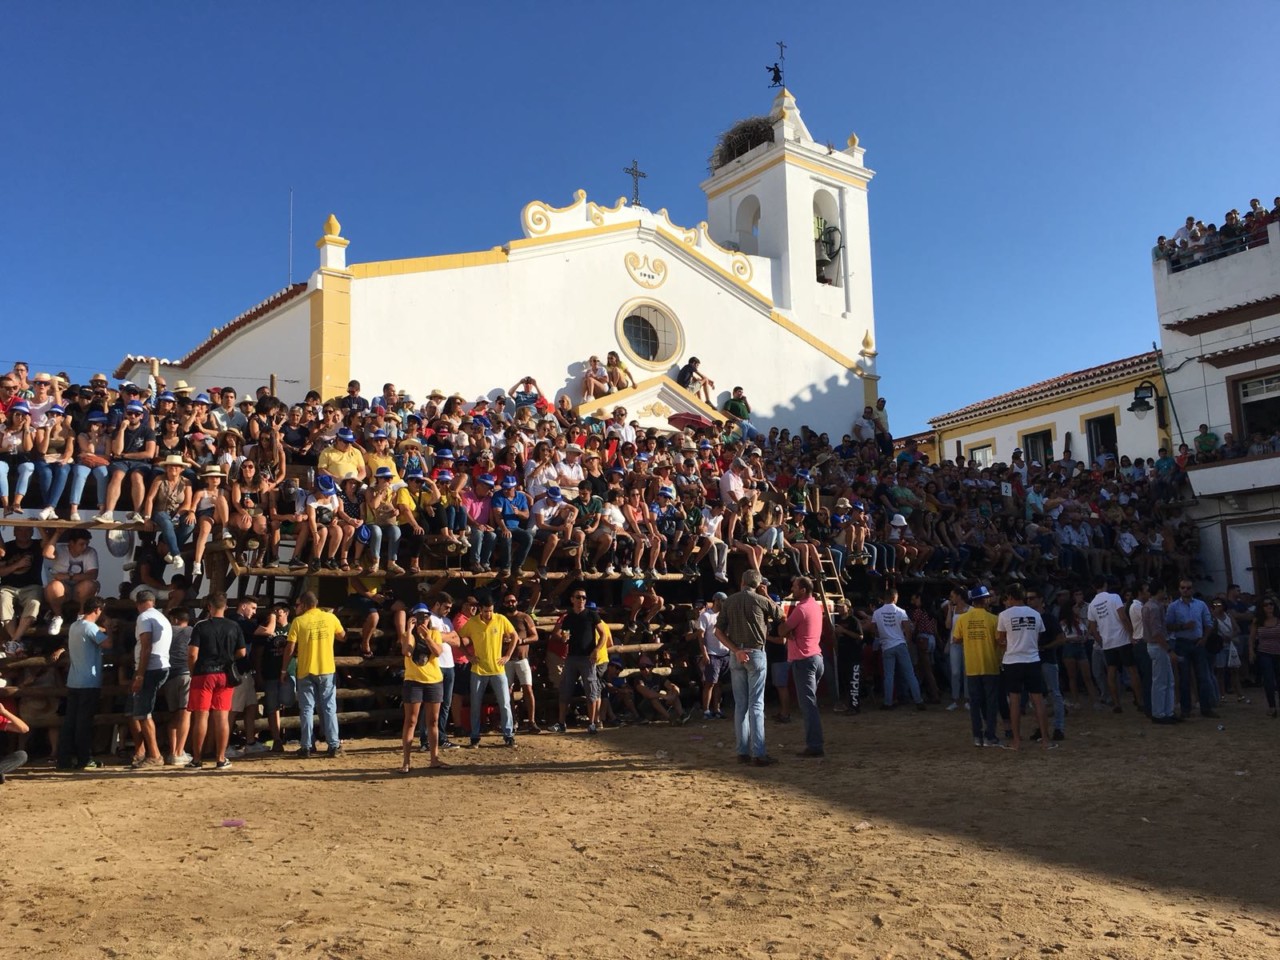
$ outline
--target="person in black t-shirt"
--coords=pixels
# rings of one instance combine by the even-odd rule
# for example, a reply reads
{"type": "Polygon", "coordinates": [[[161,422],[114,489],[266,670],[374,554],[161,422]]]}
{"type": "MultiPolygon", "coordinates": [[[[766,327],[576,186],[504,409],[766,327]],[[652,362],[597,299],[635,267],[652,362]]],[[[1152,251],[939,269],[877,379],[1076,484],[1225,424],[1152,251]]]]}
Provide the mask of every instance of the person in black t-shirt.
{"type": "MultiPolygon", "coordinates": [[[[233,729],[237,718],[241,721],[244,729],[244,746],[237,751],[233,749],[232,757],[246,753],[265,752],[267,748],[257,742],[256,722],[258,715],[255,674],[248,674],[234,690],[231,708],[233,729]]],[[[241,632],[245,650],[253,650],[259,623],[257,617],[257,601],[250,597],[240,598],[235,611],[227,614],[227,619],[237,625],[241,632]]]]}
{"type": "MultiPolygon", "coordinates": [[[[1030,586],[1026,592],[1026,604],[1040,614],[1045,628],[1039,639],[1039,652],[1042,671],[1052,711],[1053,740],[1060,741],[1065,738],[1065,706],[1060,686],[1060,674],[1063,650],[1066,642],[1065,634],[1057,617],[1046,609],[1041,591],[1030,586]]],[[[1042,734],[1038,729],[1032,739],[1037,741],[1042,734]]]]}
{"type": "Polygon", "coordinates": [[[144,522],[140,512],[145,496],[145,485],[150,476],[151,464],[156,452],[156,441],[153,429],[143,421],[147,410],[140,402],[131,401],[124,407],[124,415],[112,433],[109,448],[109,482],[101,512],[94,521],[109,525],[116,522],[112,515],[121,494],[125,480],[129,479],[132,510],[129,522],[140,523],[144,522]]]}
{"type": "Polygon", "coordinates": [[[193,629],[188,649],[192,677],[188,705],[191,714],[192,760],[188,768],[199,769],[202,765],[203,750],[211,715],[215,745],[216,769],[222,770],[231,766],[226,754],[230,733],[230,713],[233,689],[227,683],[233,661],[245,655],[244,637],[238,625],[225,617],[227,599],[225,593],[215,592],[208,596],[209,618],[197,623],[193,629]]]}
{"type": "Polygon", "coordinates": [[[559,722],[552,728],[559,732],[564,732],[569,702],[573,694],[576,680],[580,680],[588,701],[588,734],[598,733],[598,715],[600,703],[600,687],[595,665],[597,654],[608,641],[598,612],[586,607],[587,596],[583,587],[573,588],[570,597],[571,610],[563,618],[553,634],[553,639],[566,641],[567,651],[559,686],[559,722]]]}
{"type": "Polygon", "coordinates": [[[13,656],[19,653],[21,641],[38,617],[44,590],[42,586],[42,542],[34,539],[31,527],[15,527],[13,533],[14,539],[0,545],[0,627],[9,631],[5,638],[14,644],[13,656]]]}

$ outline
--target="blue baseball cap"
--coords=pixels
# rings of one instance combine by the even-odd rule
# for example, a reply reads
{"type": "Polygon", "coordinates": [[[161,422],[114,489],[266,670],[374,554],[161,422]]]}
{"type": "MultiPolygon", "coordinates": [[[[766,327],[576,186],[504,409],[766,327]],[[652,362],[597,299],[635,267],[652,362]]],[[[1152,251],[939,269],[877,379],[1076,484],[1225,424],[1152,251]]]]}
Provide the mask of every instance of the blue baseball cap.
{"type": "Polygon", "coordinates": [[[421,481],[425,479],[424,474],[418,470],[410,470],[403,476],[406,481],[416,480],[421,481]]]}
{"type": "Polygon", "coordinates": [[[104,423],[108,422],[108,418],[106,414],[99,410],[94,410],[89,413],[86,418],[88,423],[104,423]]]}
{"type": "Polygon", "coordinates": [[[382,466],[375,469],[375,478],[380,479],[390,479],[394,477],[394,472],[390,467],[382,466]]]}
{"type": "Polygon", "coordinates": [[[650,459],[650,455],[646,452],[641,452],[636,455],[636,461],[647,461],[650,459]]]}
{"type": "Polygon", "coordinates": [[[430,614],[430,609],[425,603],[419,603],[412,608],[411,613],[414,615],[430,614]]]}
{"type": "Polygon", "coordinates": [[[31,411],[28,403],[24,401],[18,401],[11,406],[9,412],[14,413],[25,413],[29,415],[31,411]]]}
{"type": "Polygon", "coordinates": [[[366,544],[370,543],[372,532],[368,523],[362,523],[355,531],[355,537],[358,542],[362,544],[366,544]]]}
{"type": "Polygon", "coordinates": [[[336,484],[333,478],[327,474],[321,474],[317,476],[315,484],[317,488],[327,495],[331,495],[336,492],[336,484]]]}
{"type": "Polygon", "coordinates": [[[477,483],[482,483],[491,486],[495,485],[496,479],[491,473],[483,473],[477,479],[477,483]]]}
{"type": "Polygon", "coordinates": [[[176,396],[170,392],[166,391],[161,393],[156,397],[157,401],[176,401],[176,396]]]}
{"type": "Polygon", "coordinates": [[[851,505],[851,509],[856,511],[861,512],[865,511],[865,507],[862,501],[858,500],[854,500],[851,505]]]}
{"type": "Polygon", "coordinates": [[[441,448],[436,451],[435,455],[436,459],[454,459],[454,454],[451,448],[441,448]]]}
{"type": "Polygon", "coordinates": [[[794,514],[807,514],[806,508],[802,505],[797,504],[792,506],[790,512],[794,514]]]}
{"type": "Polygon", "coordinates": [[[436,479],[440,482],[448,483],[455,477],[451,471],[442,469],[437,474],[436,479]]]}
{"type": "Polygon", "coordinates": [[[811,475],[809,471],[805,469],[802,469],[796,472],[796,478],[807,481],[811,480],[811,475]]]}
{"type": "Polygon", "coordinates": [[[336,438],[344,442],[351,443],[355,442],[355,435],[349,428],[343,427],[338,430],[336,434],[336,438]]]}
{"type": "Polygon", "coordinates": [[[511,489],[518,486],[518,482],[514,476],[508,475],[503,478],[501,485],[504,489],[511,489]]]}
{"type": "MultiPolygon", "coordinates": [[[[145,413],[146,409],[143,404],[135,401],[128,403],[125,407],[125,411],[128,413],[145,413]]],[[[26,406],[25,404],[21,404],[21,406],[26,406]]],[[[19,405],[15,405],[16,408],[19,405]]]]}
{"type": "Polygon", "coordinates": [[[194,398],[193,403],[198,404],[210,405],[211,401],[207,393],[200,393],[194,398]]]}
{"type": "Polygon", "coordinates": [[[622,468],[615,466],[611,466],[613,467],[608,468],[607,473],[614,474],[622,475],[626,472],[622,468]]]}
{"type": "Polygon", "coordinates": [[[554,502],[559,502],[563,500],[563,494],[558,486],[553,485],[546,488],[546,497],[554,502]]]}
{"type": "Polygon", "coordinates": [[[65,409],[61,405],[55,404],[47,410],[47,415],[65,414],[65,409]]]}
{"type": "Polygon", "coordinates": [[[663,486],[658,489],[658,497],[665,497],[673,499],[675,498],[675,491],[673,487],[663,486]]]}
{"type": "Polygon", "coordinates": [[[978,585],[970,590],[968,594],[968,598],[970,601],[990,597],[990,592],[985,585],[978,585]]]}
{"type": "Polygon", "coordinates": [[[409,421],[414,421],[420,423],[422,422],[422,418],[418,414],[414,413],[409,413],[406,418],[406,422],[409,421]]]}
{"type": "Polygon", "coordinates": [[[385,430],[380,429],[375,431],[372,435],[372,439],[388,439],[388,436],[385,430]]]}
{"type": "Polygon", "coordinates": [[[704,439],[698,443],[698,449],[712,449],[713,445],[710,441],[704,439]]]}

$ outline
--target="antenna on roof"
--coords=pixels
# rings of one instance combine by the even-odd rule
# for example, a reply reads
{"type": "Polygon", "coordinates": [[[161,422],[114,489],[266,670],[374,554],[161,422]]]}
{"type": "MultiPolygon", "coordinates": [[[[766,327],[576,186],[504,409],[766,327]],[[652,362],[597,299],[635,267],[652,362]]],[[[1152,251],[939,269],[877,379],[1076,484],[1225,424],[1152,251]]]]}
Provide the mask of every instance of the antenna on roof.
{"type": "Polygon", "coordinates": [[[288,279],[287,286],[292,287],[293,249],[293,187],[289,188],[289,225],[288,248],[288,279]]]}

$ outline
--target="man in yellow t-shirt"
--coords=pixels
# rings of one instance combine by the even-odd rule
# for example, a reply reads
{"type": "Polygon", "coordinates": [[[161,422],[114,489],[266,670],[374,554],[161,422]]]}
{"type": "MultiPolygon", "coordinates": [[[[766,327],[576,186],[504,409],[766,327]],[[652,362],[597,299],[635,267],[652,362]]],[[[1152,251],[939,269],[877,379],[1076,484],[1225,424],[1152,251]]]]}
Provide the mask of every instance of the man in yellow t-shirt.
{"type": "Polygon", "coordinates": [[[1001,659],[996,649],[997,617],[986,609],[990,594],[985,586],[979,585],[969,592],[970,609],[954,618],[952,643],[963,644],[967,691],[970,708],[973,741],[976,747],[1000,747],[1001,743],[996,736],[996,722],[999,700],[999,673],[1001,659]]]}
{"type": "Polygon", "coordinates": [[[459,637],[472,648],[469,653],[471,663],[470,696],[471,731],[470,748],[478,746],[480,739],[481,711],[485,691],[488,687],[493,690],[500,713],[500,728],[506,747],[516,747],[505,666],[518,641],[518,637],[513,625],[505,616],[495,613],[493,597],[486,595],[480,599],[480,611],[458,630],[459,637]]]}
{"type": "Polygon", "coordinates": [[[305,591],[297,602],[298,615],[290,623],[286,646],[282,656],[281,681],[287,678],[287,665],[297,652],[297,697],[300,715],[299,758],[311,757],[313,744],[313,718],[318,706],[323,737],[327,745],[329,757],[341,756],[342,752],[337,720],[334,645],[346,635],[344,629],[334,614],[318,608],[318,599],[313,591],[305,591]]]}
{"type": "Polygon", "coordinates": [[[369,476],[364,457],[359,448],[355,446],[355,435],[349,428],[343,427],[337,431],[334,443],[319,454],[317,466],[318,472],[328,475],[339,481],[350,473],[364,482],[369,476]]]}

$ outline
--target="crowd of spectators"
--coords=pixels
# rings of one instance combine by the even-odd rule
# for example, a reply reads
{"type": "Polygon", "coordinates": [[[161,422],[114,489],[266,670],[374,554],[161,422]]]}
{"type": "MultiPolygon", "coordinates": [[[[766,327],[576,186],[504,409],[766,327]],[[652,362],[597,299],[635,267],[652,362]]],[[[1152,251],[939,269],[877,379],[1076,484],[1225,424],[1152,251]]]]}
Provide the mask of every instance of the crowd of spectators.
{"type": "MultiPolygon", "coordinates": [[[[168,619],[168,645],[137,635],[130,680],[136,766],[201,764],[185,725],[171,723],[164,738],[146,726],[160,696],[179,716],[191,691],[243,724],[236,741],[243,753],[283,747],[279,712],[300,696],[290,606],[196,614],[206,553],[219,544],[247,568],[349,574],[345,619],[320,622],[315,597],[307,594],[308,643],[329,653],[308,654],[306,712],[319,711],[328,748],[338,751],[333,646],[346,643],[354,655],[402,655],[404,770],[415,737],[437,767],[456,741],[479,742],[487,692],[498,707],[493,726],[512,747],[518,732],[539,733],[532,665],[561,692],[557,728],[572,724],[584,693],[583,723],[592,734],[608,723],[722,717],[720,681],[757,656],[735,642],[721,614],[731,585],[749,580],[754,614],[767,624],[759,651],[785,723],[795,685],[811,756],[822,752],[812,733],[822,656],[835,655],[835,689],[848,712],[876,693],[889,709],[899,700],[974,702],[950,620],[979,588],[1021,607],[1033,592],[1062,631],[1045,652],[1069,692],[1045,684],[1058,733],[1065,710],[1083,698],[1118,710],[1125,695],[1151,710],[1150,658],[1109,656],[1084,591],[1126,604],[1164,583],[1198,583],[1199,530],[1179,509],[1187,458],[1116,455],[1027,462],[1018,449],[1006,465],[929,459],[914,441],[895,445],[885,398],[857,413],[839,440],[806,427],[756,429],[744,389],[733,387],[717,420],[666,429],[642,426],[608,398],[635,383],[612,354],[607,365],[587,364],[580,406],[544,395],[533,376],[473,401],[433,389],[420,402],[388,382],[370,399],[353,380],[342,397],[284,404],[263,387],[243,399],[232,387],[196,389],[184,382],[110,385],[102,374],[83,386],[18,365],[0,380],[0,491],[6,516],[138,529],[139,542],[125,594],[168,619]],[[250,677],[209,691],[191,682],[194,628],[222,615],[239,622],[242,645],[216,639],[207,672],[250,677]],[[416,604],[413,581],[442,580],[441,550],[464,557],[474,594],[416,604]],[[666,642],[630,662],[618,653],[604,613],[619,588],[625,643],[666,642]],[[816,653],[810,600],[831,612],[816,653]],[[533,621],[567,600],[568,610],[550,629],[533,621]],[[260,740],[254,723],[260,693],[270,736],[260,740]],[[544,600],[543,585],[555,577],[573,586],[544,600]],[[519,689],[526,716],[518,722],[512,691],[519,689]],[[805,660],[803,685],[787,665],[805,660]]],[[[51,646],[86,668],[87,687],[102,685],[99,564],[86,530],[16,526],[0,557],[0,613],[9,658],[51,646]]],[[[1193,644],[1181,661],[1184,712],[1215,709],[1233,668],[1265,682],[1274,712],[1275,664],[1264,644],[1245,643],[1255,606],[1228,595],[1234,632],[1224,642],[1193,644]]],[[[97,704],[64,703],[62,765],[81,768],[92,761],[82,745],[97,704]]],[[[694,357],[681,370],[680,383],[709,399],[714,384],[694,357]]],[[[213,718],[211,760],[224,765],[231,726],[213,718]]],[[[758,691],[734,678],[735,711],[758,691]]],[[[32,668],[42,684],[56,685],[61,667],[32,668]]],[[[769,760],[754,744],[752,732],[739,754],[769,760]]],[[[313,751],[308,718],[300,750],[313,751]]],[[[1130,618],[1126,644],[1142,635],[1130,618]]]]}
{"type": "Polygon", "coordinates": [[[1226,212],[1221,227],[1213,223],[1206,224],[1193,216],[1188,216],[1184,224],[1170,238],[1161,234],[1152,250],[1153,262],[1168,260],[1171,272],[1177,272],[1268,243],[1267,225],[1280,218],[1280,197],[1275,197],[1271,211],[1257,198],[1250,200],[1250,208],[1243,216],[1234,208],[1226,212]]]}

